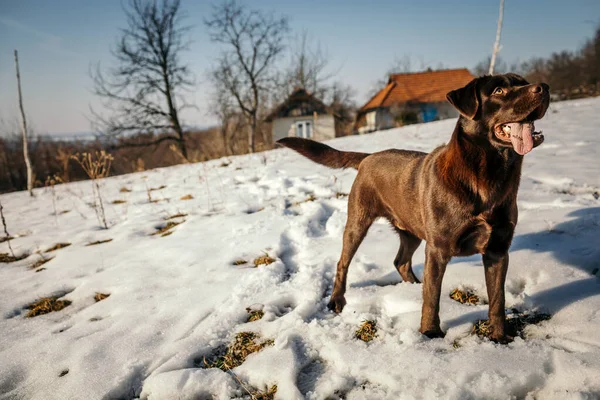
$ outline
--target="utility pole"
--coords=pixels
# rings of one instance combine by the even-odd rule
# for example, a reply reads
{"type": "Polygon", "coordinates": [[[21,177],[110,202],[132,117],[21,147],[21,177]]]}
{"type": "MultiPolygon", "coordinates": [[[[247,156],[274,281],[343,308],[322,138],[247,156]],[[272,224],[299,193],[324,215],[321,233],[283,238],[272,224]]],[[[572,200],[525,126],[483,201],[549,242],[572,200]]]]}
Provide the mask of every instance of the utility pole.
{"type": "Polygon", "coordinates": [[[22,100],[22,96],[20,76],[18,57],[18,53],[15,48],[14,53],[18,92],[18,99],[22,120],[22,129],[23,149],[23,153],[25,161],[27,172],[27,189],[30,195],[33,196],[33,180],[31,162],[29,156],[28,150],[27,129],[27,123],[22,100]]]}
{"type": "Polygon", "coordinates": [[[496,60],[498,52],[501,50],[500,40],[503,20],[504,6],[504,0],[500,0],[500,5],[498,23],[496,37],[491,58],[490,63],[489,70],[489,74],[492,75],[494,70],[496,60]]]}

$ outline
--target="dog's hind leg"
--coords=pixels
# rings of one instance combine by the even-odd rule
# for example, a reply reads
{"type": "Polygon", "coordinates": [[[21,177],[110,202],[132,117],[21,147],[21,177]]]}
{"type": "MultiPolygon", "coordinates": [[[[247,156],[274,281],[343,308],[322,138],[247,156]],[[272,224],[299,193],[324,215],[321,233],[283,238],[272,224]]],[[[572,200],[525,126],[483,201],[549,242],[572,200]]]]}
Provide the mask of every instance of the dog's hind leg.
{"type": "Polygon", "coordinates": [[[348,218],[344,232],[342,253],[338,262],[334,286],[328,308],[337,313],[341,312],[346,303],[344,295],[346,290],[346,283],[348,268],[355,253],[365,236],[375,217],[368,208],[359,203],[358,199],[354,199],[351,192],[348,208],[348,218]]]}
{"type": "Polygon", "coordinates": [[[401,243],[396,257],[394,261],[394,265],[401,276],[404,282],[417,283],[421,283],[414,274],[412,267],[412,257],[414,253],[419,246],[422,240],[406,231],[395,228],[400,237],[401,243]]]}

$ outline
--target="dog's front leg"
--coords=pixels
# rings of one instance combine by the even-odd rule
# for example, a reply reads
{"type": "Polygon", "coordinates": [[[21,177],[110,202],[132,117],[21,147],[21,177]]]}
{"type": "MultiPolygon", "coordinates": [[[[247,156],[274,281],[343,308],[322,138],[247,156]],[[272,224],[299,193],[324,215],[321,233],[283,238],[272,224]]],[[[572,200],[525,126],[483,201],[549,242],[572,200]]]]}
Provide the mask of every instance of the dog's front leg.
{"type": "Polygon", "coordinates": [[[500,253],[496,253],[486,252],[483,256],[486,284],[489,302],[489,317],[491,332],[490,339],[499,343],[507,343],[513,339],[505,334],[505,282],[508,266],[509,257],[508,252],[500,253]]]}
{"type": "Polygon", "coordinates": [[[423,302],[421,324],[420,332],[430,338],[435,338],[444,337],[445,333],[440,329],[439,306],[443,276],[445,272],[446,266],[451,258],[445,252],[428,244],[426,247],[426,253],[424,273],[423,292],[423,302]]]}

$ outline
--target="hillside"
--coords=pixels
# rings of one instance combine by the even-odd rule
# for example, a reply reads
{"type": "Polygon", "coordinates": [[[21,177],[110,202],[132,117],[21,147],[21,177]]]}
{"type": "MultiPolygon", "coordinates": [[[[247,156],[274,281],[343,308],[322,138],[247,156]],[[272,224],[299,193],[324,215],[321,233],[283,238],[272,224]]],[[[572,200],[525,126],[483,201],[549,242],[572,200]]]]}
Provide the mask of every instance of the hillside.
{"type": "MultiPolygon", "coordinates": [[[[110,229],[101,229],[95,215],[90,181],[55,186],[54,204],[52,189],[37,189],[33,199],[23,192],[0,195],[15,255],[32,254],[23,260],[0,265],[0,399],[77,399],[120,398],[167,399],[242,398],[255,388],[265,391],[277,385],[276,399],[518,398],[579,399],[600,397],[600,199],[600,98],[552,104],[546,117],[535,125],[545,133],[546,142],[526,157],[519,197],[519,223],[513,243],[507,282],[507,307],[525,315],[549,314],[552,318],[525,327],[521,337],[505,347],[470,334],[474,323],[487,317],[486,295],[481,257],[453,258],[444,278],[441,319],[446,338],[430,340],[419,334],[421,285],[402,283],[392,263],[398,249],[398,238],[383,220],[374,224],[350,266],[346,309],[338,316],[326,310],[346,216],[347,194],[356,172],[325,169],[286,149],[149,171],[105,179],[100,183],[110,229]],[[255,332],[257,343],[273,340],[228,373],[211,367],[221,346],[230,344],[238,332],[255,332]],[[62,310],[29,318],[26,307],[40,298],[53,296],[72,302],[62,310]],[[377,336],[367,343],[355,338],[355,332],[364,320],[376,320],[377,336]],[[477,305],[460,304],[448,296],[456,287],[473,293],[480,299],[477,305]],[[44,251],[59,243],[71,245],[49,252],[44,251]],[[259,319],[250,323],[248,308],[254,313],[259,319]],[[273,263],[254,266],[254,260],[273,263]]],[[[334,140],[328,143],[340,149],[371,152],[392,147],[428,151],[448,140],[455,123],[454,119],[334,140]]],[[[422,247],[414,256],[415,273],[422,278],[424,256],[422,247]]],[[[7,243],[1,243],[0,252],[8,252],[7,243]]]]}

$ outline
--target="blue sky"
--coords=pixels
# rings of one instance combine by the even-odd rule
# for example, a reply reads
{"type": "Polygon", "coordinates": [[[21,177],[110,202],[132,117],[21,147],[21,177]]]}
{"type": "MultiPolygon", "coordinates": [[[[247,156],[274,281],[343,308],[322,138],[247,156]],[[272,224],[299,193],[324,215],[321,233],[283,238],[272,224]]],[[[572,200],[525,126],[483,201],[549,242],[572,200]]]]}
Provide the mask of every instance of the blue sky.
{"type": "MultiPolygon", "coordinates": [[[[337,79],[356,88],[358,104],[366,101],[368,91],[386,71],[394,59],[408,54],[417,64],[422,60],[433,68],[441,64],[447,68],[472,67],[490,54],[495,36],[498,7],[498,0],[423,0],[419,1],[357,0],[247,0],[241,2],[255,8],[289,15],[294,33],[305,31],[327,51],[331,59],[331,70],[337,72],[337,79]]],[[[126,25],[119,0],[0,0],[0,118],[8,122],[17,117],[16,88],[12,50],[16,48],[19,52],[25,106],[33,127],[39,133],[69,133],[89,131],[88,106],[99,104],[92,94],[89,67],[99,61],[106,66],[112,62],[109,51],[117,38],[119,27],[126,25]]],[[[566,49],[574,50],[590,37],[600,20],[600,0],[506,0],[501,57],[509,63],[566,49]]],[[[219,54],[219,47],[209,42],[202,20],[210,15],[212,1],[182,0],[182,6],[188,14],[187,22],[193,25],[191,50],[185,55],[199,82],[190,98],[199,108],[183,114],[186,123],[200,126],[212,124],[214,120],[208,113],[207,98],[210,88],[205,79],[206,72],[219,54]]]]}

